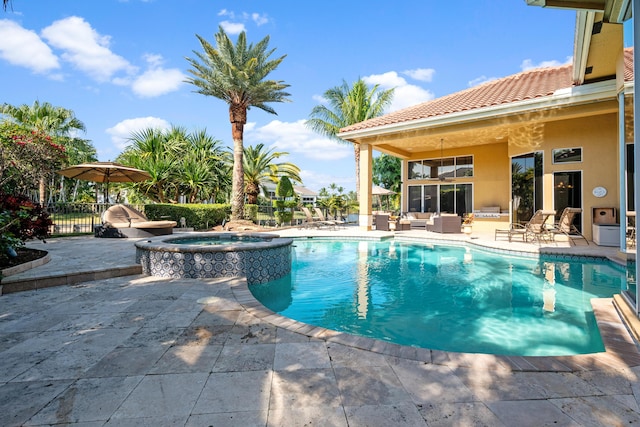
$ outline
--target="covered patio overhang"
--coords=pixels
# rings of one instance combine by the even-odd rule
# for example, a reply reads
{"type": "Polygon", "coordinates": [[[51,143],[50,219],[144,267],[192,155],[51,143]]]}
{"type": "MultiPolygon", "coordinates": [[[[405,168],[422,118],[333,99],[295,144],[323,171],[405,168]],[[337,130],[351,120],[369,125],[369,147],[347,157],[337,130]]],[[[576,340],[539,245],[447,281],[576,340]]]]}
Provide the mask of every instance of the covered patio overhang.
{"type": "Polygon", "coordinates": [[[589,85],[573,87],[557,91],[549,96],[422,119],[339,133],[341,138],[360,145],[360,200],[359,223],[361,229],[368,230],[372,229],[372,166],[374,150],[408,161],[425,157],[442,149],[443,142],[447,150],[451,149],[501,143],[506,144],[517,152],[535,151],[542,145],[544,134],[544,124],[551,122],[618,112],[615,82],[610,80],[589,85]]]}

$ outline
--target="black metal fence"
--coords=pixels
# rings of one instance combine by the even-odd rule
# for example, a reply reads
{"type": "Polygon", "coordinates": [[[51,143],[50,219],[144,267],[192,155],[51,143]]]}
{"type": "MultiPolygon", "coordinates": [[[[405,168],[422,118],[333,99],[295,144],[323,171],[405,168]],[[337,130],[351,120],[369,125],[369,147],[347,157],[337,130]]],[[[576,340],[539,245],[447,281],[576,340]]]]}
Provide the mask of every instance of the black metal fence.
{"type": "MultiPolygon", "coordinates": [[[[103,203],[55,203],[47,206],[47,209],[54,224],[51,230],[51,234],[55,235],[62,234],[74,234],[93,233],[96,225],[102,224],[102,214],[113,204],[103,203]]],[[[131,207],[143,211],[144,205],[134,205],[131,207]]]]}
{"type": "MultiPolygon", "coordinates": [[[[48,211],[54,224],[51,230],[51,235],[70,234],[88,234],[94,232],[94,227],[102,224],[102,214],[113,204],[105,203],[56,203],[47,205],[48,211]]],[[[257,217],[253,220],[259,225],[265,227],[276,227],[277,224],[273,206],[264,204],[258,206],[257,217]]],[[[303,212],[295,209],[292,221],[282,225],[289,226],[296,226],[301,224],[307,220],[303,212]]],[[[138,210],[144,212],[144,205],[140,204],[128,204],[138,210]]],[[[185,225],[189,228],[189,223],[185,225]]]]}
{"type": "MultiPolygon", "coordinates": [[[[47,205],[47,209],[54,224],[51,230],[51,235],[70,234],[86,234],[94,232],[94,226],[102,224],[102,214],[113,204],[105,203],[56,203],[47,205]]],[[[273,207],[269,205],[260,205],[258,208],[257,217],[254,221],[259,225],[265,227],[276,227],[276,221],[273,207]]],[[[302,212],[296,211],[291,225],[297,225],[303,222],[305,218],[302,212]]],[[[138,210],[144,212],[144,205],[128,204],[138,210]]],[[[185,225],[189,228],[189,223],[185,225]]]]}

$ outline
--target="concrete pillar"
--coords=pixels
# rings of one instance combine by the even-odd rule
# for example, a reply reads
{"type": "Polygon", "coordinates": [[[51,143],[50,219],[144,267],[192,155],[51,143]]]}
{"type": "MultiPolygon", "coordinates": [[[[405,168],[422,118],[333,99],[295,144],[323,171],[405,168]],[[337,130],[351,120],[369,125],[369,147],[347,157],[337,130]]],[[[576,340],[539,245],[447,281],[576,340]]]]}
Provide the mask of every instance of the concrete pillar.
{"type": "Polygon", "coordinates": [[[359,193],[359,226],[361,230],[370,231],[372,227],[372,169],[373,165],[372,148],[369,144],[362,143],[360,146],[360,175],[359,180],[360,184],[359,193]]]}

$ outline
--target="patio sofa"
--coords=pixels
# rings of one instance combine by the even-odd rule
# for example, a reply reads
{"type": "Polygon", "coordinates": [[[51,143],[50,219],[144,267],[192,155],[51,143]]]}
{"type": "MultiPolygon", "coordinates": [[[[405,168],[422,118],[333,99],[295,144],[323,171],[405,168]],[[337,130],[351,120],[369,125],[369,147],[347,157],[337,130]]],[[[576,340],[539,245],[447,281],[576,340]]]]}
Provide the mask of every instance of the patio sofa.
{"type": "Polygon", "coordinates": [[[431,218],[433,214],[432,212],[410,212],[405,215],[405,218],[400,223],[408,221],[410,225],[409,229],[420,229],[427,230],[427,225],[431,223],[431,218]]]}
{"type": "Polygon", "coordinates": [[[102,225],[95,227],[94,233],[95,237],[140,238],[172,234],[177,222],[167,220],[151,221],[141,212],[129,206],[119,204],[110,207],[102,214],[102,225]]]}

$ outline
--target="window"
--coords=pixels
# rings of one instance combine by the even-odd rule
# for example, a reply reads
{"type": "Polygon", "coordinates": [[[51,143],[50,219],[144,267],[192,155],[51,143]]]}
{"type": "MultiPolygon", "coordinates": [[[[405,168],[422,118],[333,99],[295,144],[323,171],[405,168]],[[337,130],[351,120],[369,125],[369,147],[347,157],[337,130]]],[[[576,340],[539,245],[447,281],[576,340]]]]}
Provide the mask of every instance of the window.
{"type": "Polygon", "coordinates": [[[438,185],[424,185],[424,212],[438,212],[438,185]]]}
{"type": "Polygon", "coordinates": [[[473,187],[472,184],[434,184],[411,186],[408,187],[409,198],[408,201],[408,208],[409,212],[431,212],[454,213],[462,216],[473,211],[472,192],[473,187]]]}
{"type": "Polygon", "coordinates": [[[466,156],[464,157],[456,157],[456,177],[473,177],[473,156],[466,156]]]}
{"type": "Polygon", "coordinates": [[[474,169],[473,160],[473,156],[461,156],[459,157],[453,157],[433,159],[428,159],[420,161],[410,161],[408,164],[408,180],[429,179],[450,178],[473,177],[474,169]]]}
{"type": "Polygon", "coordinates": [[[422,212],[422,186],[408,186],[408,212],[422,212]]]}
{"type": "Polygon", "coordinates": [[[553,161],[554,164],[563,163],[573,163],[582,161],[582,148],[564,148],[562,149],[555,149],[552,151],[553,161]]]}
{"type": "Polygon", "coordinates": [[[408,174],[410,180],[420,179],[424,179],[424,174],[422,162],[420,161],[416,161],[418,162],[409,162],[408,166],[409,168],[408,174]]]}

